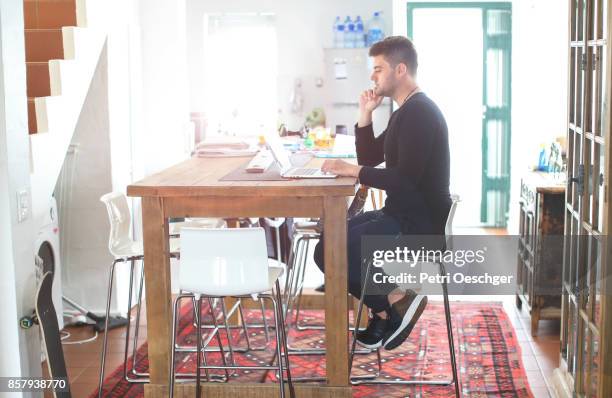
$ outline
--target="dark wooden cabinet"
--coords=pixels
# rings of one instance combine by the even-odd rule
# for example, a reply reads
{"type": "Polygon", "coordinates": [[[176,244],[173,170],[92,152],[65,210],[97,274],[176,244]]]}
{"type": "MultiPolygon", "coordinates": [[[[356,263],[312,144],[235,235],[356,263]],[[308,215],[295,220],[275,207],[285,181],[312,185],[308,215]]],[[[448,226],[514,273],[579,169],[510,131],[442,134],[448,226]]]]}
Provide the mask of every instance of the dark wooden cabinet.
{"type": "Polygon", "coordinates": [[[531,334],[536,336],[539,319],[561,319],[561,300],[564,220],[565,178],[557,174],[533,172],[525,176],[521,181],[520,216],[517,267],[517,305],[520,309],[524,305],[530,313],[531,319],[531,334]]]}

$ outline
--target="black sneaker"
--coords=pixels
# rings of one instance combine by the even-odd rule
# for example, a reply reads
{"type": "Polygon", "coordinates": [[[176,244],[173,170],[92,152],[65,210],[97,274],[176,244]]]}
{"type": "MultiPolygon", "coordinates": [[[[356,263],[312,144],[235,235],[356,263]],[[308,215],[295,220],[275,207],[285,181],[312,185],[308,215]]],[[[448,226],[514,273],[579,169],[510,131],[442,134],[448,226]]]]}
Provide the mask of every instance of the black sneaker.
{"type": "Polygon", "coordinates": [[[366,329],[357,332],[357,343],[366,348],[373,349],[377,348],[381,346],[386,332],[387,332],[389,323],[387,319],[381,319],[378,315],[374,314],[370,320],[366,329]]]}
{"type": "Polygon", "coordinates": [[[389,322],[388,329],[384,337],[384,349],[391,350],[402,344],[410,334],[416,323],[423,312],[427,304],[427,296],[423,295],[418,295],[412,291],[407,291],[404,297],[400,300],[392,305],[388,311],[389,317],[389,322]]]}
{"type": "Polygon", "coordinates": [[[321,292],[321,293],[325,292],[325,284],[321,284],[321,285],[315,288],[314,290],[317,292],[321,292]]]}

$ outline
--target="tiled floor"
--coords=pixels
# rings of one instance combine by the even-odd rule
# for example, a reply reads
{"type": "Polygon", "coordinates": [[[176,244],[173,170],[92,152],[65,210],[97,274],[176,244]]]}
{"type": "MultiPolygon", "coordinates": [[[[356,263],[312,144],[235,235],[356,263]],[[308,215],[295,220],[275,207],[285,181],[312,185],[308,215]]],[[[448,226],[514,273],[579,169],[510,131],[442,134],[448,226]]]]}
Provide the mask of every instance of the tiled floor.
{"type": "Polygon", "coordinates": [[[523,364],[526,371],[530,385],[534,394],[535,398],[546,398],[555,396],[552,390],[551,381],[553,370],[559,366],[560,346],[560,321],[544,320],[540,320],[537,336],[532,337],[530,331],[530,319],[527,313],[516,309],[514,297],[508,297],[504,302],[504,307],[509,316],[517,334],[518,340],[522,350],[523,364]]]}
{"type": "MultiPolygon", "coordinates": [[[[530,320],[527,314],[516,309],[514,297],[499,296],[516,331],[523,355],[523,363],[535,398],[546,398],[555,396],[548,391],[553,370],[558,366],[559,348],[559,321],[541,321],[537,337],[532,337],[529,331],[530,320]]],[[[102,347],[102,335],[94,341],[83,344],[64,345],[64,351],[72,392],[72,396],[78,398],[85,397],[97,388],[99,372],[99,358],[102,347]]],[[[106,372],[111,372],[123,362],[123,356],[125,328],[112,330],[109,335],[109,349],[107,357],[106,372]]],[[[65,341],[71,341],[88,338],[92,336],[91,328],[79,327],[69,327],[65,329],[72,335],[65,341]]],[[[139,338],[139,345],[146,340],[146,322],[143,316],[141,324],[142,326],[139,338]]]]}
{"type": "MultiPolygon", "coordinates": [[[[99,372],[100,366],[100,357],[103,342],[102,335],[93,341],[82,344],[63,344],[64,354],[73,397],[77,398],[86,397],[96,389],[98,385],[99,372]]],[[[107,352],[107,358],[105,367],[107,374],[115,370],[123,361],[126,327],[115,329],[109,332],[109,344],[107,352]]],[[[70,342],[87,339],[93,336],[91,327],[73,327],[64,328],[71,335],[65,342],[70,342]]],[[[141,317],[141,328],[139,334],[138,344],[139,346],[146,341],[146,317],[141,317]]],[[[43,364],[43,373],[47,373],[46,364],[43,364]]],[[[45,398],[47,397],[51,398],[51,395],[45,394],[45,398]]]]}

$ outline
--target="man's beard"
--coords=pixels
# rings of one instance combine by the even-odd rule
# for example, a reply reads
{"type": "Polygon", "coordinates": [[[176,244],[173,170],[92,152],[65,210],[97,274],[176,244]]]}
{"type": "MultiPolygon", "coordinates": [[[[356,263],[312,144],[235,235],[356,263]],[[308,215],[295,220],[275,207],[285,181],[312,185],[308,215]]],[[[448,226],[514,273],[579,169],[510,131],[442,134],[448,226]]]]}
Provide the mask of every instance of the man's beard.
{"type": "Polygon", "coordinates": [[[384,89],[382,87],[378,86],[377,85],[374,89],[374,93],[378,96],[384,96],[382,97],[388,96],[384,89]]]}
{"type": "MultiPolygon", "coordinates": [[[[392,89],[390,88],[386,89],[379,85],[375,85],[374,93],[378,96],[387,97],[391,97],[392,95],[392,89]]],[[[388,83],[387,85],[392,87],[394,86],[393,82],[386,82],[388,83]]]]}

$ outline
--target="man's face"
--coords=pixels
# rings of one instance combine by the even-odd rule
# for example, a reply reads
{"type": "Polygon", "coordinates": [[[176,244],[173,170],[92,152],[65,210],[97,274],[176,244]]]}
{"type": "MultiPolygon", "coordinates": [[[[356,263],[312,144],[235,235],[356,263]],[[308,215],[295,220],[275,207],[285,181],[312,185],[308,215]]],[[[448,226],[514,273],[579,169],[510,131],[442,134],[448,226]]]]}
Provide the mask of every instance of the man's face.
{"type": "Polygon", "coordinates": [[[379,96],[391,96],[397,86],[397,78],[395,70],[385,59],[383,55],[373,56],[373,70],[370,79],[375,83],[374,93],[379,96]]]}

